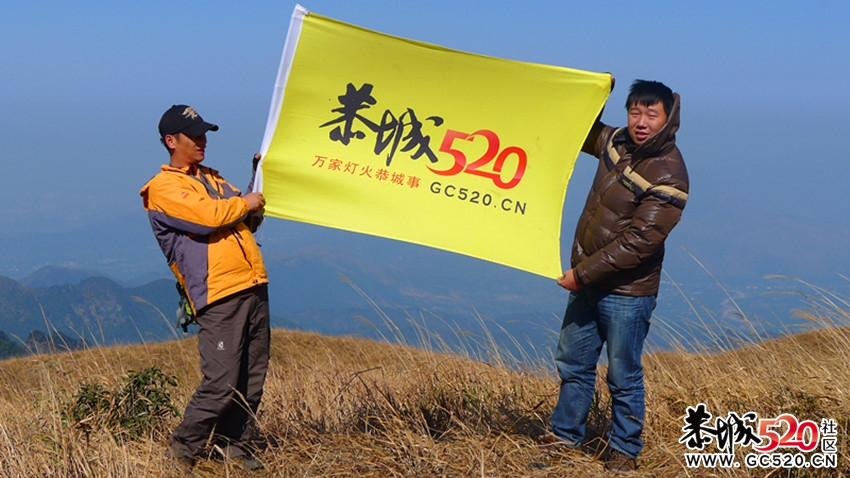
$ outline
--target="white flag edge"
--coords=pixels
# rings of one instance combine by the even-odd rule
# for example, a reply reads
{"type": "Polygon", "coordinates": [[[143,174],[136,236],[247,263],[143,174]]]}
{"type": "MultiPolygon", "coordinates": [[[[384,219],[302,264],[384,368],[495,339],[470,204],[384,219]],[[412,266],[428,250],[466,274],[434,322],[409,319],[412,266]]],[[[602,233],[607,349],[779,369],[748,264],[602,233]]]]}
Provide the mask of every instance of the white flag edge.
{"type": "Polygon", "coordinates": [[[309,14],[308,10],[297,3],[293,11],[274,87],[264,134],[259,152],[263,158],[257,168],[256,175],[252,192],[261,192],[263,184],[262,171],[262,162],[268,150],[274,134],[280,114],[286,87],[302,27],[303,19],[309,14]]]}

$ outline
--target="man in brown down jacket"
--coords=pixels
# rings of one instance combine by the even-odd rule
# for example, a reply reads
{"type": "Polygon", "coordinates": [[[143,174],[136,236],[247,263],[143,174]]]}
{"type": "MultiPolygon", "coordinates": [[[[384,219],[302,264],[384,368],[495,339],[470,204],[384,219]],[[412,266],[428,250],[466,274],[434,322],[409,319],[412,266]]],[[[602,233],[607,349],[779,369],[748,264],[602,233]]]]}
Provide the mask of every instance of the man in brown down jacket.
{"type": "Polygon", "coordinates": [[[645,410],[643,373],[641,355],[659,287],[666,238],[679,221],[688,197],[689,183],[686,166],[674,139],[679,126],[679,96],[660,82],[637,80],[632,84],[626,103],[628,127],[616,129],[596,121],[581,150],[599,159],[599,165],[576,229],[571,261],[572,266],[557,282],[570,292],[555,358],[561,382],[559,398],[551,418],[551,430],[540,438],[545,443],[557,443],[570,447],[579,447],[585,437],[585,426],[595,388],[596,367],[603,345],[607,343],[608,365],[607,382],[612,398],[612,424],[603,458],[608,469],[628,470],[637,468],[636,458],[644,446],[641,440],[645,410]]]}

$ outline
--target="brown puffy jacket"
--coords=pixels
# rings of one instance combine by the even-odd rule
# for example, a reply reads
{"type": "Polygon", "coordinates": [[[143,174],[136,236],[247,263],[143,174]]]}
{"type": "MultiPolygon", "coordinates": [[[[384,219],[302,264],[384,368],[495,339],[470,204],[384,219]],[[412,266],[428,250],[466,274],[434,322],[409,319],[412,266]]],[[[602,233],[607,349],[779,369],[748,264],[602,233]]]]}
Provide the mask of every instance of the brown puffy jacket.
{"type": "Polygon", "coordinates": [[[674,94],[675,100],[666,124],[655,134],[640,145],[635,145],[625,128],[617,129],[597,122],[586,139],[582,151],[599,158],[599,165],[583,211],[577,224],[571,260],[579,284],[629,296],[644,296],[657,294],[660,282],[665,240],[680,218],[688,197],[689,181],[685,163],[675,143],[675,134],[679,126],[680,95],[674,94]]]}

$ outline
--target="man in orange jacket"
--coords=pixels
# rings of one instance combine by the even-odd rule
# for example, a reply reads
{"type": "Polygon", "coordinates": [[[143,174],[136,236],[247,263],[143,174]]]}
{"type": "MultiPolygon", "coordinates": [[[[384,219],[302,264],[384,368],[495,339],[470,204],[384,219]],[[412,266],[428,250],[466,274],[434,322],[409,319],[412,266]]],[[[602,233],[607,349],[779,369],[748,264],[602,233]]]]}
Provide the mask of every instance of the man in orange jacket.
{"type": "Polygon", "coordinates": [[[243,194],[220,176],[216,170],[201,165],[205,155],[206,132],[218,130],[218,126],[204,121],[192,107],[175,104],[163,114],[159,124],[160,139],[169,152],[170,161],[140,191],[155,236],[177,281],[185,291],[199,326],[198,345],[203,379],[188,404],[181,423],[168,438],[169,453],[185,465],[190,466],[209,452],[210,446],[216,446],[245,469],[259,469],[262,465],[253,455],[252,443],[256,438],[255,415],[261,399],[269,361],[270,327],[266,269],[253,234],[261,221],[265,199],[259,192],[243,194]]]}

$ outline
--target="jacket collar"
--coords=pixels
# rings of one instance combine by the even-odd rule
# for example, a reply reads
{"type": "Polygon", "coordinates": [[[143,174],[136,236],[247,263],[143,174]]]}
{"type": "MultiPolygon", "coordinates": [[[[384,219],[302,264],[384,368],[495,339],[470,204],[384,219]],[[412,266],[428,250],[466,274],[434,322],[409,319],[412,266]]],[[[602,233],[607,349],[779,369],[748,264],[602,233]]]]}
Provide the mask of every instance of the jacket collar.
{"type": "Polygon", "coordinates": [[[198,172],[202,172],[209,175],[217,175],[218,171],[214,169],[201,165],[192,165],[187,167],[181,168],[174,167],[164,163],[161,167],[161,171],[179,172],[184,174],[193,175],[193,176],[198,174],[198,172]]]}

